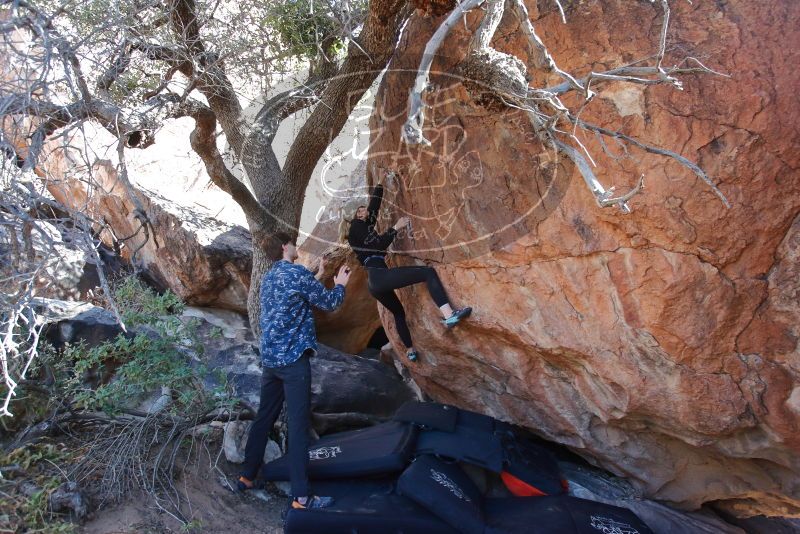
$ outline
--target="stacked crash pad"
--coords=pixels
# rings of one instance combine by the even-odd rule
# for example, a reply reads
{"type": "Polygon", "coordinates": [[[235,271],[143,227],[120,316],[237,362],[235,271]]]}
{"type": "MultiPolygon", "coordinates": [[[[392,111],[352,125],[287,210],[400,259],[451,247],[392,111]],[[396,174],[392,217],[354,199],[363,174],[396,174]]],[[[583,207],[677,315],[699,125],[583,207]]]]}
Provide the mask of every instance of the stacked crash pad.
{"type": "MultiPolygon", "coordinates": [[[[480,414],[437,403],[410,402],[401,407],[392,421],[367,428],[324,436],[309,448],[309,474],[315,494],[334,496],[334,506],[316,510],[288,510],[284,531],[291,534],[308,533],[387,534],[392,533],[471,533],[492,534],[526,532],[645,534],[651,532],[633,513],[625,509],[566,496],[566,487],[554,457],[546,448],[526,438],[511,425],[480,414]],[[499,475],[511,493],[525,497],[487,498],[458,464],[478,467],[499,475]]],[[[265,465],[261,472],[265,480],[289,480],[289,458],[283,457],[265,465]]]]}

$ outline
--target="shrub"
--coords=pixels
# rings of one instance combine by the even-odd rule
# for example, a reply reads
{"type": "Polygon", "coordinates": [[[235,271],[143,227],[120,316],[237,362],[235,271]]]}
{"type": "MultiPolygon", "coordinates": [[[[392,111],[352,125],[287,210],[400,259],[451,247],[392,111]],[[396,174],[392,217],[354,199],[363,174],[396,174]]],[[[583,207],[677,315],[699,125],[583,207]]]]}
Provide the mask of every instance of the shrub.
{"type": "Polygon", "coordinates": [[[182,320],[180,316],[185,307],[179,298],[169,291],[160,295],[131,275],[115,284],[114,297],[122,317],[129,329],[129,334],[121,334],[115,339],[90,348],[80,344],[67,347],[62,355],[60,368],[67,371],[66,396],[72,399],[74,408],[88,410],[101,410],[110,414],[133,408],[132,403],[149,394],[168,387],[170,396],[167,410],[174,415],[185,416],[208,412],[216,405],[227,402],[223,378],[215,377],[223,386],[209,393],[203,383],[211,374],[202,361],[203,347],[197,336],[197,320],[182,320]]]}

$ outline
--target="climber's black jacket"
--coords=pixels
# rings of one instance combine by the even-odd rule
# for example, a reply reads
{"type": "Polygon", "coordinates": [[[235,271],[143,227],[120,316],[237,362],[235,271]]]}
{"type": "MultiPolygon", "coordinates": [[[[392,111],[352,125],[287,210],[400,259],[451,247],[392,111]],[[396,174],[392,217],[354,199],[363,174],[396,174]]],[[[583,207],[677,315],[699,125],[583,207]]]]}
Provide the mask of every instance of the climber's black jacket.
{"type": "Polygon", "coordinates": [[[368,215],[367,220],[353,219],[348,234],[348,241],[362,265],[369,256],[376,256],[383,258],[386,254],[386,250],[393,241],[397,233],[393,227],[382,234],[377,233],[375,228],[383,194],[383,185],[378,185],[372,190],[368,207],[368,215]]]}

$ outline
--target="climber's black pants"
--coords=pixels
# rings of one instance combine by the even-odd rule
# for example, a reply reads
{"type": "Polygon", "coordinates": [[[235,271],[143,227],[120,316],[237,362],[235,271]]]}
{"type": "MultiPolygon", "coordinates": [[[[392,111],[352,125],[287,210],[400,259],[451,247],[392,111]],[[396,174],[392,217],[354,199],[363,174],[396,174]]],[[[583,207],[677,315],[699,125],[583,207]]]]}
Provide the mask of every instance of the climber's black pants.
{"type": "Polygon", "coordinates": [[[406,320],[404,308],[393,290],[418,283],[426,282],[429,292],[436,305],[440,307],[449,303],[448,299],[439,277],[433,268],[425,266],[409,266],[392,268],[380,267],[368,267],[368,287],[371,294],[393,314],[398,333],[405,346],[410,348],[413,344],[406,320]]]}

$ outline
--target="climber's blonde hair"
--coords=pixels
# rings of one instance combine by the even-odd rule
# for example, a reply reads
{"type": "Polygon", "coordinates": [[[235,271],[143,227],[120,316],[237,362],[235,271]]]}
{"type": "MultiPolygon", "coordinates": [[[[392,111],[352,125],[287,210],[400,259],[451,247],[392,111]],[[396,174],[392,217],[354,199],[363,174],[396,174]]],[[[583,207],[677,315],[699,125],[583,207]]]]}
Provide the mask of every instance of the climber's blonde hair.
{"type": "Polygon", "coordinates": [[[360,207],[366,207],[366,205],[361,198],[355,198],[346,202],[339,211],[339,216],[340,220],[338,234],[338,241],[342,243],[346,242],[349,233],[350,227],[356,213],[360,207]]]}

